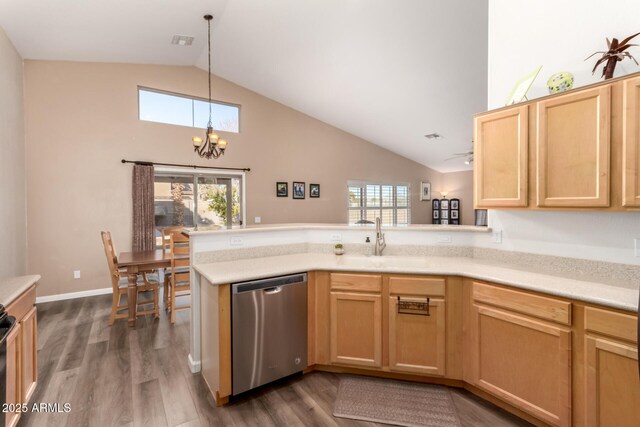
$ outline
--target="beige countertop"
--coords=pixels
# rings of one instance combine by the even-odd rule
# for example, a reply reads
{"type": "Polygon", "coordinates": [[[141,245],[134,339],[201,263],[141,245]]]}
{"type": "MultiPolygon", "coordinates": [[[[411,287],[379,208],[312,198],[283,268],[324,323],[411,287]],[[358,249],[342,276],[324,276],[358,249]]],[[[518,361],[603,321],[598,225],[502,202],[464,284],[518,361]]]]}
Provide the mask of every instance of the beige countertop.
{"type": "Polygon", "coordinates": [[[23,276],[0,279],[0,303],[6,307],[42,277],[39,275],[27,275],[23,276]]]}
{"type": "Polygon", "coordinates": [[[369,256],[305,253],[297,254],[247,259],[197,265],[193,268],[214,285],[244,281],[315,270],[437,275],[463,276],[582,301],[635,312],[638,308],[638,284],[621,283],[620,286],[589,281],[577,280],[510,267],[504,264],[469,258],[455,257],[369,256]]]}
{"type": "MultiPolygon", "coordinates": [[[[216,226],[187,230],[189,235],[196,235],[227,233],[268,232],[273,231],[306,230],[351,230],[355,231],[360,230],[375,229],[375,224],[363,225],[332,224],[318,223],[291,223],[289,224],[276,224],[252,225],[236,227],[229,229],[216,226]]],[[[483,226],[452,225],[414,224],[416,225],[398,226],[383,226],[382,231],[406,231],[457,232],[478,232],[485,233],[491,231],[491,229],[483,226]]]]}

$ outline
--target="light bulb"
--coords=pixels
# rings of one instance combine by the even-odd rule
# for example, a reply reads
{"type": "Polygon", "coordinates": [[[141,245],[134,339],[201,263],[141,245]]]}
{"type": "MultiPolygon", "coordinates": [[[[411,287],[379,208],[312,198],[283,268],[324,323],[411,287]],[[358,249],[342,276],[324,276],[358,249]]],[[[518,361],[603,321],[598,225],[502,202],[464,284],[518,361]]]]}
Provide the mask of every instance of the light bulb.
{"type": "Polygon", "coordinates": [[[214,144],[218,142],[219,136],[216,134],[212,132],[208,134],[209,140],[214,144]]]}
{"type": "Polygon", "coordinates": [[[202,138],[198,137],[193,137],[192,139],[194,147],[199,147],[201,146],[203,141],[202,138]]]}
{"type": "Polygon", "coordinates": [[[224,150],[226,148],[227,142],[226,140],[220,139],[218,142],[218,147],[222,150],[224,150]]]}

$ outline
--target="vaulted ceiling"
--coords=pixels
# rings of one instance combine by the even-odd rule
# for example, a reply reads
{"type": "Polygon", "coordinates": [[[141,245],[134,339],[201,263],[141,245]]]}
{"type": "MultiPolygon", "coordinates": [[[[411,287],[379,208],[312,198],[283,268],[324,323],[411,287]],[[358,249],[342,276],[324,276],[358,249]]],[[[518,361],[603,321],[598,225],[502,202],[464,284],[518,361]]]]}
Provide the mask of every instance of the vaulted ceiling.
{"type": "Polygon", "coordinates": [[[202,16],[207,13],[213,14],[213,70],[215,74],[376,144],[442,172],[469,169],[463,159],[445,160],[453,154],[470,150],[472,137],[472,114],[486,108],[487,82],[487,1],[436,0],[138,0],[3,0],[0,4],[0,24],[24,59],[35,59],[192,65],[206,69],[206,26],[202,16]],[[194,45],[186,47],[169,44],[174,34],[195,36],[194,45]],[[428,140],[423,135],[436,132],[444,139],[428,140]]]}

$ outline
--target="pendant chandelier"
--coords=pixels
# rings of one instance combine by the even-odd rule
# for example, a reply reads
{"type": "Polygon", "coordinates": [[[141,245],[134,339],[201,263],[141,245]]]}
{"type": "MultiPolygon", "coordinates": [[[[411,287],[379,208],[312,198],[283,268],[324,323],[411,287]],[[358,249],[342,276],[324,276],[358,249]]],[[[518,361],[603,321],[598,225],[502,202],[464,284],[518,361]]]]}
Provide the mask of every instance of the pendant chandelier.
{"type": "Polygon", "coordinates": [[[211,86],[211,21],[214,17],[211,15],[205,15],[204,18],[207,22],[208,26],[208,89],[209,111],[209,118],[206,133],[205,140],[199,137],[195,136],[192,139],[194,147],[194,151],[201,157],[208,159],[212,158],[216,159],[223,155],[225,151],[227,143],[224,139],[220,139],[218,135],[214,132],[212,124],[212,109],[211,86]]]}

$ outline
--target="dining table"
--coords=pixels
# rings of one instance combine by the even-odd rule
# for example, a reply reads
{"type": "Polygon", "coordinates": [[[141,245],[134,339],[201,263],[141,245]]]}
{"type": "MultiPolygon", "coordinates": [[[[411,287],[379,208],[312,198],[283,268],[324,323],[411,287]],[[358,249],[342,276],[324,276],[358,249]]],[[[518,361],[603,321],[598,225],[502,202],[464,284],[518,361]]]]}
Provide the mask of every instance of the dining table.
{"type": "MultiPolygon", "coordinates": [[[[118,257],[118,267],[125,269],[128,276],[128,289],[127,293],[128,311],[129,316],[128,321],[130,327],[135,327],[136,322],[137,302],[137,279],[139,273],[171,267],[171,252],[160,249],[147,251],[121,252],[118,257]]],[[[174,259],[189,259],[189,254],[180,255],[176,254],[174,259]]]]}

